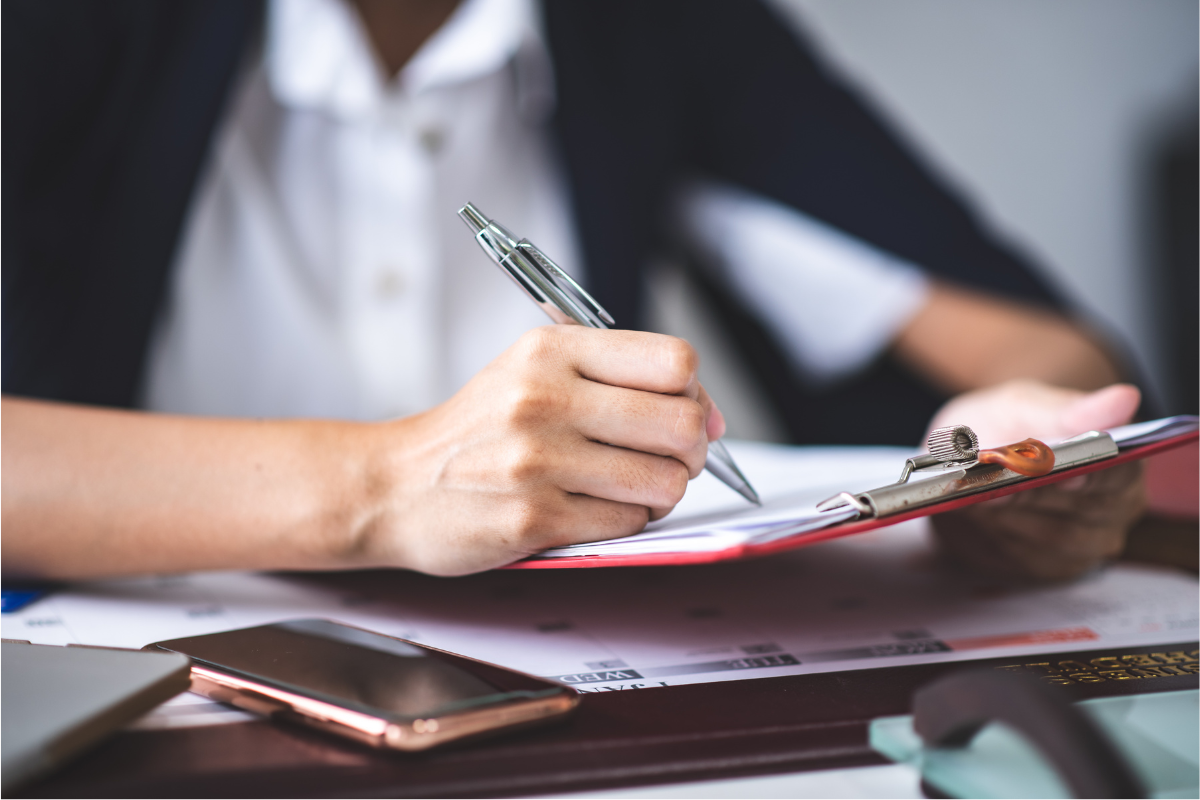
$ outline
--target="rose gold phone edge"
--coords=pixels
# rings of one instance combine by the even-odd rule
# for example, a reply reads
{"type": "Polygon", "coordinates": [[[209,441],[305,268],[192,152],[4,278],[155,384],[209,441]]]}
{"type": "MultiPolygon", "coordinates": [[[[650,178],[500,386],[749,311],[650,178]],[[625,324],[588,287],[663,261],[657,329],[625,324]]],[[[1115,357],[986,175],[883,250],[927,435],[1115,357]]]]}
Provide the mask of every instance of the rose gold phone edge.
{"type": "MultiPolygon", "coordinates": [[[[510,731],[565,715],[579,705],[582,696],[570,686],[561,686],[562,692],[551,697],[517,701],[498,707],[399,722],[346,708],[192,662],[190,692],[266,717],[279,717],[361,742],[376,748],[415,752],[455,740],[510,731]]],[[[518,671],[447,651],[338,622],[343,625],[435,652],[524,675],[518,671]]],[[[145,650],[165,650],[152,643],[145,650]]]]}

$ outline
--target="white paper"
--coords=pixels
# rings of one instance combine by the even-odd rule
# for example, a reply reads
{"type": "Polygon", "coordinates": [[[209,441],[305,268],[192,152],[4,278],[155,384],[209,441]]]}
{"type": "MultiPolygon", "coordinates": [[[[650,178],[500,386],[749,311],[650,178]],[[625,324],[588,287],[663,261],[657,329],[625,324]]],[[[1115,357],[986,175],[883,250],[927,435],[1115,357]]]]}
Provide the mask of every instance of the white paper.
{"type": "Polygon", "coordinates": [[[763,501],[761,508],[753,505],[705,471],[691,483],[681,503],[665,518],[649,524],[642,533],[619,539],[556,548],[540,554],[545,558],[588,555],[619,555],[717,551],[744,544],[769,541],[780,536],[823,528],[855,517],[852,508],[820,513],[815,509],[818,502],[847,489],[864,489],[895,481],[914,449],[895,447],[798,447],[726,440],[727,448],[763,501]]]}
{"type": "Polygon", "coordinates": [[[1195,415],[1180,415],[1171,417],[1117,427],[1107,430],[1114,440],[1120,447],[1129,447],[1158,441],[1162,439],[1196,430],[1200,421],[1195,415]]]}

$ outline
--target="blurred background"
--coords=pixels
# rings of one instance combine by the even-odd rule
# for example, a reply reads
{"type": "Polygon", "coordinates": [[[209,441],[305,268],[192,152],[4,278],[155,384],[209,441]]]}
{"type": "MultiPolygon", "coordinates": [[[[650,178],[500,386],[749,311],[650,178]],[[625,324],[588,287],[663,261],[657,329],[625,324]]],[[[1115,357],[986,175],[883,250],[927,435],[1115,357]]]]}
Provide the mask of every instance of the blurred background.
{"type": "MultiPolygon", "coordinates": [[[[826,63],[864,94],[931,166],[966,196],[1000,236],[1032,257],[1096,327],[1119,338],[1142,373],[1157,413],[1198,413],[1198,257],[1197,110],[1200,13],[1192,0],[772,0],[783,16],[814,44],[826,63]]],[[[784,439],[767,406],[747,388],[753,384],[709,330],[698,296],[678,270],[665,265],[654,289],[656,328],[688,338],[701,351],[703,380],[729,419],[730,436],[775,441],[784,439]]]]}

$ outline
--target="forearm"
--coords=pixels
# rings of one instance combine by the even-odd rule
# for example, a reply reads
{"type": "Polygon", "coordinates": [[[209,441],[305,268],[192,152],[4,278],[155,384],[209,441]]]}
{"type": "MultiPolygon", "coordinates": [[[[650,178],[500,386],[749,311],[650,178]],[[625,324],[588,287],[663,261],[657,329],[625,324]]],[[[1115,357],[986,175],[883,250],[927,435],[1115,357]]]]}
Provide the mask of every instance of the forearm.
{"type": "Polygon", "coordinates": [[[63,579],[221,568],[322,568],[353,565],[354,541],[371,519],[369,460],[360,457],[366,426],[335,422],[238,420],[184,417],[91,408],[11,398],[3,399],[3,569],[5,575],[63,579]]]}
{"type": "Polygon", "coordinates": [[[1097,389],[1121,379],[1114,361],[1086,331],[1063,316],[1048,311],[935,283],[926,305],[900,333],[892,346],[897,357],[940,389],[952,394],[982,388],[1018,378],[1032,378],[1057,386],[1086,390],[1097,389]]]}
{"type": "Polygon", "coordinates": [[[66,579],[208,569],[320,569],[398,567],[451,576],[495,568],[548,548],[633,534],[674,507],[705,463],[709,440],[723,435],[722,419],[696,378],[697,354],[686,342],[662,335],[560,325],[531,330],[445,403],[404,419],[378,423],[237,420],[179,417],[4,398],[3,565],[5,574],[66,579]]]}

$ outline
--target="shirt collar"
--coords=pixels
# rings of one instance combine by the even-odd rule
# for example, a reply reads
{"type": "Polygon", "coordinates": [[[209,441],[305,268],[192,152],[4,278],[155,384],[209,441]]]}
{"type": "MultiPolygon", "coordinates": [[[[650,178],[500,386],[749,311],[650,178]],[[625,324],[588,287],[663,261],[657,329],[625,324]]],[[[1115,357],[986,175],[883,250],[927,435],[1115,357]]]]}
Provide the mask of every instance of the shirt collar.
{"type": "Polygon", "coordinates": [[[443,25],[421,47],[392,82],[388,80],[369,43],[368,35],[356,11],[344,0],[270,0],[266,32],[265,67],[272,93],[283,106],[323,111],[339,118],[352,118],[375,111],[395,95],[413,97],[442,86],[469,81],[495,72],[511,64],[515,66],[518,110],[525,116],[544,116],[555,103],[551,63],[533,0],[463,0],[443,25]]]}

